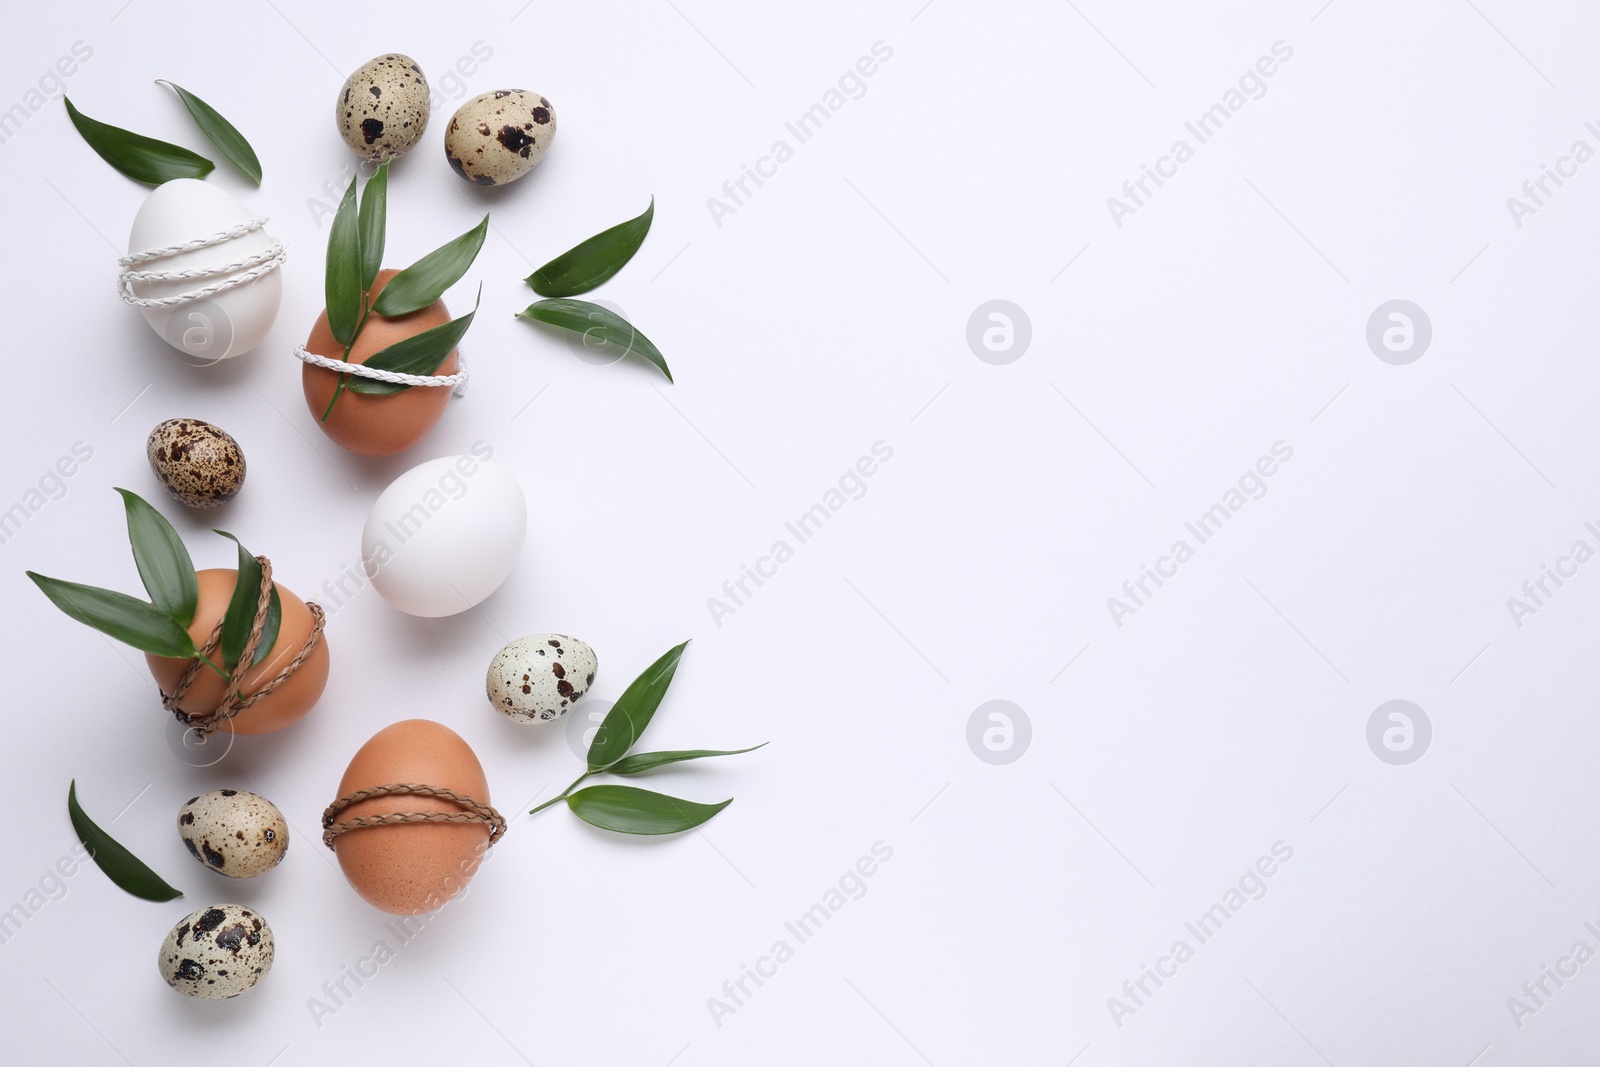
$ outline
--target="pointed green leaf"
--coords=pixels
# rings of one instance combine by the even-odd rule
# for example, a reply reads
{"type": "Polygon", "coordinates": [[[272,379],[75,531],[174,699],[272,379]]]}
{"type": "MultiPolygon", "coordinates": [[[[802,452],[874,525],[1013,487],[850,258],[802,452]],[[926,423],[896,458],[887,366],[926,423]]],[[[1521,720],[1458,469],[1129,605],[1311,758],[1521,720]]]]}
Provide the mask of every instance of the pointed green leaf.
{"type": "Polygon", "coordinates": [[[185,629],[193,620],[198,600],[197,576],[191,559],[183,543],[169,521],[139,496],[127,490],[117,488],[124,500],[130,543],[142,581],[155,607],[169,615],[185,629]]]}
{"type": "Polygon", "coordinates": [[[131,894],[149,901],[162,902],[182,897],[182,893],[168,884],[158,875],[97,825],[83,811],[76,799],[74,779],[69,786],[68,806],[69,818],[78,837],[96,863],[115,885],[131,894]]]}
{"type": "Polygon", "coordinates": [[[638,835],[660,835],[681,832],[703,824],[732,802],[732,798],[716,804],[701,804],[630,786],[616,785],[598,785],[582,789],[566,797],[569,808],[583,820],[603,829],[638,835]]]}
{"type": "MultiPolygon", "coordinates": [[[[239,661],[254,622],[263,572],[259,563],[234,535],[220,530],[212,531],[234,541],[238,552],[238,565],[236,582],[224,620],[221,642],[225,667],[231,671],[239,661]]],[[[276,641],[281,624],[281,599],[275,582],[269,597],[269,606],[263,625],[262,633],[250,665],[254,667],[264,659],[276,641]]]]}
{"type": "Polygon", "coordinates": [[[154,186],[176,178],[203,178],[214,169],[214,164],[208,159],[180,146],[148,137],[83,116],[65,96],[64,102],[72,124],[93,150],[118,171],[131,179],[154,186]]]}
{"type": "Polygon", "coordinates": [[[359,210],[360,247],[362,263],[361,286],[363,291],[370,290],[380,270],[386,237],[386,194],[389,161],[384,160],[362,189],[359,210]]]}
{"type": "Polygon", "coordinates": [[[653,197],[645,213],[608,229],[586,240],[542,266],[526,279],[532,289],[543,297],[570,297],[592,290],[616,274],[636,253],[649,231],[653,218],[653,197]]]}
{"type": "Polygon", "coordinates": [[[28,570],[27,574],[54,604],[67,615],[109,636],[150,654],[175,658],[188,658],[196,655],[197,651],[185,628],[169,615],[153,605],[118,592],[52,578],[28,570]]]}
{"type": "MultiPolygon", "coordinates": [[[[433,375],[457,346],[472,322],[477,310],[476,303],[474,311],[451,321],[409,337],[374,354],[364,365],[378,369],[420,375],[433,375]]],[[[371,395],[383,395],[407,390],[411,386],[352,375],[347,386],[353,392],[371,395]]],[[[478,296],[481,301],[481,285],[478,296]]]]}
{"type": "Polygon", "coordinates": [[[172,82],[158,79],[158,84],[165,84],[175,91],[203,134],[224,156],[259,187],[262,179],[261,165],[253,149],[238,129],[206,102],[172,82]]]}
{"type": "Polygon", "coordinates": [[[588,751],[588,766],[592,771],[608,767],[622,759],[636,742],[650,722],[674,676],[679,660],[689,642],[685,641],[664,654],[632,682],[618,699],[597,730],[588,751]]]}
{"type": "Polygon", "coordinates": [[[608,345],[622,349],[622,356],[635,351],[657,366],[671,383],[673,378],[664,358],[652,342],[623,318],[603,307],[586,301],[566,299],[552,299],[535,302],[517,316],[541,322],[584,335],[587,343],[592,342],[597,346],[608,345]]]}
{"type": "Polygon", "coordinates": [[[352,177],[351,183],[343,197],[332,222],[327,250],[325,284],[325,299],[330,331],[336,341],[343,345],[349,345],[353,339],[361,314],[362,291],[361,282],[362,259],[356,200],[357,177],[352,177]]]}
{"type": "Polygon", "coordinates": [[[705,758],[746,753],[764,747],[766,743],[739,750],[669,750],[641,753],[628,756],[608,768],[609,773],[621,776],[635,775],[669,764],[705,758]]]}
{"type": "Polygon", "coordinates": [[[374,302],[372,310],[379,315],[390,317],[406,314],[431,305],[464,275],[475,259],[484,242],[487,230],[488,214],[478,226],[428,254],[390,279],[374,302]]]}

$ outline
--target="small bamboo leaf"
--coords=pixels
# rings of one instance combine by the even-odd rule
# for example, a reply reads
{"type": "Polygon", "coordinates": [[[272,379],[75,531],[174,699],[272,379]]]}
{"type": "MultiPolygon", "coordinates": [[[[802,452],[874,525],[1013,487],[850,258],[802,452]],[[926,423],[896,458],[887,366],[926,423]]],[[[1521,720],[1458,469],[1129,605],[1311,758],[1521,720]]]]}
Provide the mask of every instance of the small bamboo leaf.
{"type": "Polygon", "coordinates": [[[167,520],[147,502],[132,492],[117,488],[124,500],[130,543],[142,581],[155,607],[169,615],[185,629],[193,620],[198,600],[197,576],[191,558],[175,530],[167,520]]]}
{"type": "Polygon", "coordinates": [[[136,897],[155,902],[162,902],[182,897],[182,893],[174,888],[92,821],[81,808],[77,800],[74,779],[69,786],[68,806],[69,818],[78,837],[96,863],[115,885],[136,897]]]}
{"type": "Polygon", "coordinates": [[[152,655],[176,658],[189,658],[197,655],[197,651],[185,628],[170,615],[153,605],[118,592],[52,578],[28,571],[28,575],[54,604],[67,615],[107,635],[152,655]]]}
{"type": "Polygon", "coordinates": [[[621,776],[636,775],[665,765],[704,758],[746,753],[764,747],[766,743],[739,750],[669,750],[641,753],[628,756],[608,768],[609,773],[621,776]]]}
{"type": "Polygon", "coordinates": [[[381,163],[362,189],[359,210],[360,245],[362,266],[361,275],[361,287],[363,292],[370,290],[380,270],[386,237],[386,196],[388,169],[388,159],[381,163]]]}
{"type": "Polygon", "coordinates": [[[716,804],[701,804],[630,786],[616,785],[598,785],[579,790],[566,798],[569,808],[583,820],[603,829],[637,835],[660,835],[681,832],[705,823],[732,802],[732,798],[716,804]]]}
{"type": "MultiPolygon", "coordinates": [[[[224,620],[221,642],[225,667],[230,671],[239,663],[256,614],[263,571],[258,561],[232,534],[219,530],[212,531],[234,541],[239,552],[236,583],[224,620]]],[[[275,582],[269,598],[269,606],[263,625],[262,633],[250,665],[254,667],[264,659],[277,640],[282,614],[281,599],[275,582]]]]}
{"type": "Polygon", "coordinates": [[[117,171],[134,180],[154,186],[176,178],[191,178],[202,179],[214,169],[212,161],[180,146],[148,137],[98,121],[81,114],[67,98],[63,98],[71,122],[90,147],[117,171]]]}
{"type": "Polygon", "coordinates": [[[608,229],[586,240],[542,266],[526,279],[532,289],[543,297],[568,297],[578,295],[594,289],[616,274],[636,253],[649,231],[653,218],[653,197],[645,213],[608,229]]]}
{"type": "Polygon", "coordinates": [[[562,329],[582,334],[588,339],[622,349],[622,355],[635,351],[658,367],[671,383],[673,378],[663,356],[651,341],[624,319],[604,307],[585,301],[566,299],[551,299],[535,302],[517,316],[552,325],[562,329]]]}
{"type": "Polygon", "coordinates": [[[203,100],[172,82],[158,79],[158,84],[164,84],[175,91],[203,134],[224,156],[259,187],[262,179],[261,165],[252,147],[236,127],[203,100]]]}
{"type": "Polygon", "coordinates": [[[357,215],[356,192],[358,177],[353,177],[341,201],[331,226],[326,260],[325,299],[330,331],[336,341],[348,346],[353,340],[361,314],[362,291],[361,280],[362,263],[360,230],[357,215]]]}
{"type": "Polygon", "coordinates": [[[630,684],[604,718],[591,743],[587,758],[590,771],[607,768],[621,760],[636,742],[650,722],[674,676],[679,660],[689,642],[685,641],[664,654],[630,684]]]}
{"type": "MultiPolygon", "coordinates": [[[[364,365],[378,369],[420,375],[433,375],[457,346],[472,322],[477,310],[476,303],[474,311],[451,321],[409,337],[374,354],[364,365]]],[[[411,388],[411,386],[352,375],[348,387],[353,392],[371,395],[391,394],[411,388]]]]}
{"type": "Polygon", "coordinates": [[[488,214],[479,225],[428,254],[390,279],[374,302],[372,311],[386,317],[400,316],[429,306],[461,278],[470,267],[482,246],[487,232],[488,214]]]}

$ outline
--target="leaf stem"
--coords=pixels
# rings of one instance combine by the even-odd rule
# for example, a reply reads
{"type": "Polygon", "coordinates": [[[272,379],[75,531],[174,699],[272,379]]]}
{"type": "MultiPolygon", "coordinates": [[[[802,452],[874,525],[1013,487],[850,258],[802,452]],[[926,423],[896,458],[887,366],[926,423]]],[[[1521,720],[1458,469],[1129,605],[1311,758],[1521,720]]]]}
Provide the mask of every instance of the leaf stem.
{"type": "MultiPolygon", "coordinates": [[[[354,345],[358,339],[371,311],[371,302],[368,291],[362,294],[363,310],[355,330],[341,357],[341,362],[347,362],[354,345]]],[[[338,377],[336,387],[319,421],[324,423],[329,418],[337,400],[346,387],[350,376],[342,372],[338,377]]]]}
{"type": "Polygon", "coordinates": [[[586,770],[564,790],[561,794],[530,809],[530,814],[535,814],[568,798],[576,787],[592,775],[602,773],[598,770],[586,770]]]}
{"type": "Polygon", "coordinates": [[[218,666],[202,653],[197,650],[195,654],[205,665],[209,667],[221,677],[224,681],[228,681],[230,677],[229,673],[218,666]]]}

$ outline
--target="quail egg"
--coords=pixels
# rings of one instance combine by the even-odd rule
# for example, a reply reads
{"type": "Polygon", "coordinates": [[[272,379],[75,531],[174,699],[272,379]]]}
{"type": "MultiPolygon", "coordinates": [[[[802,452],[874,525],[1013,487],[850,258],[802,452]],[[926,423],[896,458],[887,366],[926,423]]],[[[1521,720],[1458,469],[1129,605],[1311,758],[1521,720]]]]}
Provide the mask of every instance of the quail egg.
{"type": "Polygon", "coordinates": [[[591,647],[579,640],[559,634],[542,633],[524,637],[507,644],[496,654],[489,667],[486,683],[488,698],[496,709],[516,721],[526,723],[547,723],[563,716],[591,685],[597,670],[597,659],[591,647]]]}
{"type": "Polygon", "coordinates": [[[344,83],[337,101],[335,116],[340,134],[349,147],[363,159],[378,162],[404,154],[416,145],[425,130],[429,116],[430,92],[426,78],[416,61],[402,54],[392,53],[374,58],[356,70],[344,83]]]}
{"type": "Polygon", "coordinates": [[[556,114],[549,101],[541,95],[524,90],[497,90],[474,97],[458,109],[447,127],[444,142],[447,160],[459,176],[476,184],[486,186],[504,185],[524,176],[536,166],[552,143],[556,130],[556,114]]]}
{"type": "Polygon", "coordinates": [[[163,486],[176,500],[191,508],[208,509],[217,507],[231,499],[241,490],[246,474],[246,461],[238,442],[228,433],[209,423],[191,418],[175,418],[161,423],[152,430],[147,440],[147,457],[152,471],[163,486]]]}
{"type": "Polygon", "coordinates": [[[179,833],[190,853],[209,869],[233,878],[256,877],[275,867],[285,855],[289,840],[288,827],[280,811],[269,801],[254,793],[231,789],[221,789],[196,796],[182,806],[177,820],[179,833]]]}
{"type": "Polygon", "coordinates": [[[157,963],[164,979],[181,994],[202,999],[218,1000],[236,997],[254,987],[270,970],[276,953],[272,932],[260,916],[239,904],[219,904],[190,914],[165,937],[157,963]]]}

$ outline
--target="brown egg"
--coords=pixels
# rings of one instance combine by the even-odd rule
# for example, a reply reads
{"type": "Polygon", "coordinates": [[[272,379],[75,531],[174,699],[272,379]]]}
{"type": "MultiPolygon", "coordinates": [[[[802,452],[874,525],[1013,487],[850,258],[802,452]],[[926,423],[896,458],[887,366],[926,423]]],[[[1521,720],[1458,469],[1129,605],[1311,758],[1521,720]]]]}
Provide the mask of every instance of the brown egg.
{"type": "MultiPolygon", "coordinates": [[[[325,632],[310,655],[283,684],[250,708],[234,717],[229,724],[235,733],[249,735],[272,733],[301,719],[321,697],[328,675],[330,660],[325,632]]],[[[275,582],[281,603],[282,619],[277,638],[268,655],[242,677],[242,689],[246,697],[262,688],[297,656],[313,629],[313,617],[307,605],[290,591],[275,582]]],[[[208,569],[197,571],[199,597],[195,618],[187,630],[198,648],[203,646],[227,611],[238,573],[231,569],[208,569]]],[[[215,711],[223,696],[224,681],[217,673],[202,665],[178,708],[191,715],[205,715],[215,711]]],[[[151,673],[164,692],[170,692],[186,668],[189,660],[145,655],[151,673]]],[[[221,667],[220,653],[210,658],[221,667]]]]}
{"type": "MultiPolygon", "coordinates": [[[[339,377],[334,371],[302,363],[302,383],[307,405],[323,432],[340,446],[361,455],[392,455],[414,446],[440,422],[453,390],[442,386],[416,386],[397,393],[365,396],[347,388],[340,396],[328,420],[321,421],[339,377]]],[[[317,319],[306,343],[307,352],[362,365],[374,354],[406,338],[450,321],[450,314],[442,300],[416,312],[392,318],[370,315],[348,357],[343,355],[343,346],[332,338],[325,309],[317,319]]],[[[373,299],[399,271],[386,269],[379,273],[370,293],[373,299]]],[[[452,351],[436,373],[442,376],[456,373],[459,351],[452,351]]]]}
{"type": "MultiPolygon", "coordinates": [[[[465,890],[487,850],[491,830],[486,822],[445,823],[421,822],[366,827],[345,831],[334,838],[334,851],[350,884],[367,902],[388,913],[406,915],[435,911],[465,890]]],[[[338,787],[338,796],[381,785],[405,783],[444,787],[488,805],[491,801],[482,766],[468,744],[451,729],[430,720],[412,719],[396,723],[375,734],[352,759],[338,787]]],[[[408,812],[452,812],[465,810],[450,799],[397,794],[364,799],[336,813],[335,823],[381,814],[408,812]]]]}

